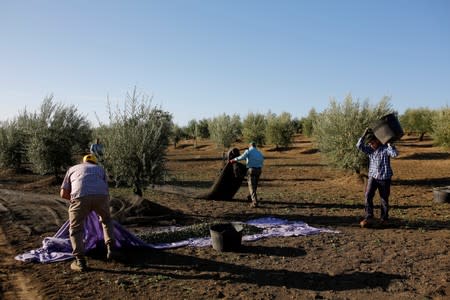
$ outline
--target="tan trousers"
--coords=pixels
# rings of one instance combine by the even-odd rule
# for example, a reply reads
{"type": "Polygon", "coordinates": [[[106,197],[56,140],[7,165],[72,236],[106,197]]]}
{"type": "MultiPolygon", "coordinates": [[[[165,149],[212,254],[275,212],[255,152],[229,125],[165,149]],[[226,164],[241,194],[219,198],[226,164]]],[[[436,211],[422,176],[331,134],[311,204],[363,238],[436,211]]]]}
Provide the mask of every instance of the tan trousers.
{"type": "Polygon", "coordinates": [[[257,197],[257,190],[259,179],[260,176],[262,172],[261,168],[249,168],[247,172],[248,179],[248,186],[252,203],[256,204],[258,200],[257,197]]]}
{"type": "Polygon", "coordinates": [[[80,257],[84,256],[85,249],[84,244],[84,223],[87,216],[91,211],[95,211],[99,216],[102,224],[105,244],[109,244],[113,245],[114,241],[113,225],[110,213],[109,196],[105,195],[93,195],[70,200],[69,209],[69,220],[70,224],[69,231],[70,239],[73,250],[72,254],[76,257],[80,257]]]}

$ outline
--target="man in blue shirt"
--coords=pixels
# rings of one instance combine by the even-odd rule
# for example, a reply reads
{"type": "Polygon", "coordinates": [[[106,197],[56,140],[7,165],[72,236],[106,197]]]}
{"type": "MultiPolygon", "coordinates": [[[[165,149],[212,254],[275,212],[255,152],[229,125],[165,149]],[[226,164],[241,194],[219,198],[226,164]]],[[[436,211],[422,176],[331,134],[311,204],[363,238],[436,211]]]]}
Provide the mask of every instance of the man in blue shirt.
{"type": "Polygon", "coordinates": [[[356,145],[358,149],[368,155],[369,161],[368,181],[365,193],[365,218],[360,223],[361,227],[366,227],[371,224],[373,217],[373,200],[376,190],[378,190],[381,200],[381,224],[386,224],[388,219],[390,189],[393,172],[390,163],[390,158],[398,156],[398,152],[395,147],[389,143],[383,145],[367,128],[363,135],[359,139],[356,145]],[[365,145],[364,143],[365,138],[369,142],[365,145]]]}
{"type": "Polygon", "coordinates": [[[257,193],[256,193],[259,180],[262,170],[264,159],[263,155],[256,147],[256,142],[249,142],[249,149],[245,151],[242,155],[232,159],[228,162],[233,163],[242,160],[246,160],[248,186],[250,194],[248,198],[252,200],[251,207],[257,207],[258,205],[257,193]]]}
{"type": "Polygon", "coordinates": [[[95,155],[97,159],[98,162],[103,162],[104,148],[102,144],[101,145],[100,140],[101,139],[97,138],[95,143],[90,146],[90,153],[95,155]]]}

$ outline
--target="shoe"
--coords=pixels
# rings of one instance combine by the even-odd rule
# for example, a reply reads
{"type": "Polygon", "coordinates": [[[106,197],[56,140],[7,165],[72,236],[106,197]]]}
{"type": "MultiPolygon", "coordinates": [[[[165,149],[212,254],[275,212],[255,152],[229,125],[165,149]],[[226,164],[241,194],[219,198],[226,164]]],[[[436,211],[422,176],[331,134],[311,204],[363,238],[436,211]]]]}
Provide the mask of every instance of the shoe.
{"type": "Polygon", "coordinates": [[[365,228],[370,227],[372,222],[371,221],[370,219],[367,218],[363,219],[361,222],[360,220],[360,224],[361,228],[365,228]]]}
{"type": "Polygon", "coordinates": [[[71,270],[78,272],[84,272],[88,271],[88,267],[87,263],[85,259],[76,259],[76,260],[72,262],[70,266],[71,270]]]}
{"type": "Polygon", "coordinates": [[[380,226],[386,227],[390,225],[390,222],[388,220],[382,219],[381,218],[379,225],[380,223],[380,226]]]}
{"type": "Polygon", "coordinates": [[[257,208],[258,206],[258,204],[254,202],[252,202],[249,206],[252,208],[257,208]]]}

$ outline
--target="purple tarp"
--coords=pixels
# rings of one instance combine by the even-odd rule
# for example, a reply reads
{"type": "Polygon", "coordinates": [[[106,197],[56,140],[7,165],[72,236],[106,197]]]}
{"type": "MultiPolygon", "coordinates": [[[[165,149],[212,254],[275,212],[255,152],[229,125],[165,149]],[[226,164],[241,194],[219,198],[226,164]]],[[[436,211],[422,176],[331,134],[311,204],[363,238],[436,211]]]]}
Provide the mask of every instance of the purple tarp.
{"type": "MultiPolygon", "coordinates": [[[[300,221],[291,221],[270,217],[248,220],[246,223],[263,229],[263,233],[245,236],[241,239],[247,242],[269,237],[305,236],[323,233],[340,233],[337,231],[328,229],[311,227],[307,223],[300,221]]],[[[67,220],[53,237],[48,237],[44,238],[42,247],[16,256],[16,260],[27,262],[36,262],[47,263],[67,260],[73,258],[72,249],[69,238],[69,223],[67,220]]],[[[158,249],[167,249],[187,246],[200,247],[211,246],[211,237],[199,238],[192,238],[187,240],[170,243],[156,244],[150,244],[143,241],[127,230],[117,222],[113,221],[117,248],[138,247],[144,247],[158,249]]],[[[85,223],[85,247],[86,251],[93,250],[104,243],[102,227],[98,217],[95,213],[91,213],[88,217],[85,223]]]]}
{"type": "MultiPolygon", "coordinates": [[[[73,258],[72,252],[72,248],[69,237],[69,221],[66,221],[53,237],[48,237],[44,238],[42,247],[16,256],[14,259],[27,262],[39,262],[44,263],[61,261],[73,258]]],[[[96,249],[100,245],[104,245],[103,229],[98,217],[95,212],[91,212],[88,216],[85,222],[85,250],[88,251],[96,249]]],[[[128,231],[117,222],[113,221],[115,239],[117,248],[134,247],[151,247],[151,245],[146,243],[128,231]]]]}

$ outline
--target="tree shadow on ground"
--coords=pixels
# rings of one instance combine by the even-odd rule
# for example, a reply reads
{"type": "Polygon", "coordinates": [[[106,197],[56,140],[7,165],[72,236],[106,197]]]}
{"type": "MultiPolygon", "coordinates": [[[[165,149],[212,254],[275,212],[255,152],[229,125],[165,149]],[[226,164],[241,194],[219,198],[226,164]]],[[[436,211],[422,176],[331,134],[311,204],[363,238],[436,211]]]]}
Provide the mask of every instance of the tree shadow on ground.
{"type": "Polygon", "coordinates": [[[433,144],[431,143],[422,144],[410,143],[404,143],[400,144],[401,146],[402,147],[406,147],[423,148],[429,148],[433,147],[433,144]]]}
{"type": "Polygon", "coordinates": [[[296,164],[271,164],[270,167],[278,167],[282,168],[287,167],[322,167],[326,166],[325,164],[315,163],[300,163],[296,164]]]}
{"type": "MultiPolygon", "coordinates": [[[[315,272],[306,272],[275,269],[254,268],[237,264],[228,263],[168,252],[163,250],[141,249],[127,256],[127,261],[122,262],[139,270],[117,270],[95,269],[103,272],[131,275],[164,276],[169,279],[180,280],[209,280],[253,284],[260,286],[267,286],[284,287],[304,290],[325,291],[339,291],[376,288],[387,289],[393,280],[402,280],[407,278],[400,275],[381,272],[355,272],[333,275],[315,272]]],[[[255,253],[265,255],[279,251],[279,247],[275,247],[275,250],[268,247],[248,246],[245,253],[255,253]]],[[[236,253],[236,255],[243,255],[243,253],[236,253]]]]}
{"type": "Polygon", "coordinates": [[[192,157],[188,158],[174,158],[170,160],[172,161],[177,162],[205,162],[218,161],[222,161],[223,159],[219,157],[192,157]]]}
{"type": "Polygon", "coordinates": [[[407,179],[393,180],[392,183],[393,186],[421,186],[428,187],[445,186],[450,185],[450,177],[443,177],[439,178],[435,178],[415,179],[407,179]]]}
{"type": "MultiPolygon", "coordinates": [[[[261,205],[265,206],[266,205],[285,205],[279,208],[316,208],[337,209],[364,209],[364,203],[362,202],[357,204],[337,203],[325,203],[303,202],[297,202],[277,201],[265,200],[261,201],[261,205]]],[[[424,207],[421,205],[405,205],[391,204],[390,207],[392,209],[402,209],[417,208],[424,207]]],[[[374,207],[377,208],[377,206],[374,207]]]]}
{"type": "Polygon", "coordinates": [[[408,160],[445,160],[450,158],[450,153],[437,152],[433,152],[431,153],[415,153],[411,155],[405,156],[400,156],[399,159],[408,160]]]}

